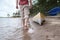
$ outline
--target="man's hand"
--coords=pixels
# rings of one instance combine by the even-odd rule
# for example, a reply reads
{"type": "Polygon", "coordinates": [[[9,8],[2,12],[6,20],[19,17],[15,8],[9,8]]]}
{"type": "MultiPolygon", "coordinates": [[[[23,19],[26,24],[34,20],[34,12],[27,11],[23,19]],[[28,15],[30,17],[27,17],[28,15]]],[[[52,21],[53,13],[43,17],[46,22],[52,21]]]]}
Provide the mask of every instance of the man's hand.
{"type": "Polygon", "coordinates": [[[18,0],[16,0],[16,9],[18,9],[18,0]]]}
{"type": "Polygon", "coordinates": [[[16,6],[16,9],[18,9],[18,6],[16,6]]]}
{"type": "Polygon", "coordinates": [[[30,10],[32,7],[32,0],[30,0],[30,10]]]}
{"type": "Polygon", "coordinates": [[[32,5],[30,5],[30,9],[32,9],[32,5]]]}

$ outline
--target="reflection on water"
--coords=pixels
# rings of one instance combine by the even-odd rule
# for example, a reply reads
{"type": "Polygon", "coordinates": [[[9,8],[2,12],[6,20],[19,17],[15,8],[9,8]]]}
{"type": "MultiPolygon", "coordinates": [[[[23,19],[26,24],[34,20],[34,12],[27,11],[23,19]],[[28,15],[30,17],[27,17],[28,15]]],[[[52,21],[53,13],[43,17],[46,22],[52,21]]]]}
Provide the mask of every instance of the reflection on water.
{"type": "MultiPolygon", "coordinates": [[[[0,40],[6,40],[6,38],[9,38],[7,37],[13,35],[13,32],[17,30],[16,29],[21,27],[20,24],[20,18],[0,18],[0,40]]],[[[20,35],[21,35],[21,34],[20,33],[20,35]]]]}
{"type": "Polygon", "coordinates": [[[28,35],[27,30],[23,30],[23,34],[24,32],[23,36],[24,34],[23,39],[24,40],[31,40],[31,38],[29,34],[28,35]]]}

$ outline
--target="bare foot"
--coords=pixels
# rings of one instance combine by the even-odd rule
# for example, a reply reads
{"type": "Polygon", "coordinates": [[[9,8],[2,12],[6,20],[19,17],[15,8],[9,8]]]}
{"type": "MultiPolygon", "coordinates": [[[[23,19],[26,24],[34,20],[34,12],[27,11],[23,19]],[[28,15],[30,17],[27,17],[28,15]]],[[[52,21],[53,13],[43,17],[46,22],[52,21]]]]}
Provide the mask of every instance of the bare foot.
{"type": "Polygon", "coordinates": [[[24,27],[24,30],[28,30],[28,28],[26,24],[24,27]]]}

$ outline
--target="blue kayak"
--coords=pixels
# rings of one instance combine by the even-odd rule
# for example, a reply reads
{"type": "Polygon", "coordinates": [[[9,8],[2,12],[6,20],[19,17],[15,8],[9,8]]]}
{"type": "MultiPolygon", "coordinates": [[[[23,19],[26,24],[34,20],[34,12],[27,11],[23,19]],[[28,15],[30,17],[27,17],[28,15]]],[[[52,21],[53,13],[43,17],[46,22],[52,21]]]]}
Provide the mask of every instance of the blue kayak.
{"type": "Polygon", "coordinates": [[[56,7],[52,9],[48,11],[48,12],[50,16],[54,16],[58,14],[60,11],[60,7],[56,7]]]}

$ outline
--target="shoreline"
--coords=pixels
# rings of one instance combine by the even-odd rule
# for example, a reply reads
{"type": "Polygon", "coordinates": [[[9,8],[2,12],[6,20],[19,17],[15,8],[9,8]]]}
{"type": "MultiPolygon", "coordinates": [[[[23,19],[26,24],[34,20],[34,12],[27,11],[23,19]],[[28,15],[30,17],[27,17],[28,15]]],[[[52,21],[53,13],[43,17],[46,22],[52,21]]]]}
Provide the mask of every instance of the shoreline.
{"type": "Polygon", "coordinates": [[[21,18],[19,17],[0,17],[1,18],[21,18]]]}

